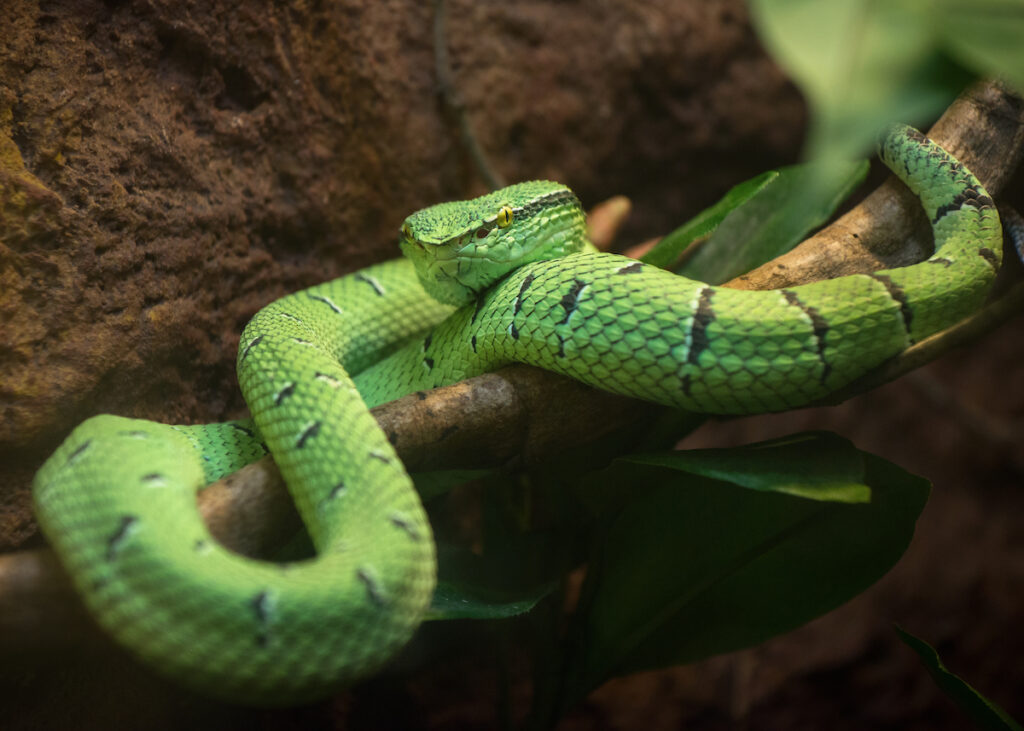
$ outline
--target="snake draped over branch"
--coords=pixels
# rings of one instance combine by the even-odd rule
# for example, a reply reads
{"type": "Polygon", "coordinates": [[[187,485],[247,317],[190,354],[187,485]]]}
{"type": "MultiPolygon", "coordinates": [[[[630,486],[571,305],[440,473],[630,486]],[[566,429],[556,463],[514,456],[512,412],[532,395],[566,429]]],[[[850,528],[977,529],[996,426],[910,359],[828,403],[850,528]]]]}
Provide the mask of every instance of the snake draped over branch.
{"type": "Polygon", "coordinates": [[[163,674],[207,695],[251,703],[293,703],[322,696],[382,665],[410,639],[432,598],[437,563],[431,528],[410,478],[367,408],[417,390],[448,384],[517,361],[571,376],[601,389],[698,412],[739,415],[801,406],[836,390],[923,338],[955,323],[980,306],[1001,262],[1001,228],[995,205],[975,177],[949,154],[910,127],[894,127],[879,145],[883,161],[918,195],[934,230],[935,253],[917,265],[762,292],[709,286],[622,256],[595,253],[585,238],[584,215],[576,195],[560,183],[522,182],[470,201],[439,204],[408,216],[400,232],[405,256],[282,298],[259,311],[242,334],[237,360],[238,377],[253,419],[198,426],[171,426],[104,414],[79,425],[43,466],[33,482],[38,520],[96,621],[121,643],[163,674]],[[265,454],[273,453],[317,551],[313,559],[283,563],[258,561],[232,553],[214,541],[197,513],[195,495],[202,487],[265,454]]]}

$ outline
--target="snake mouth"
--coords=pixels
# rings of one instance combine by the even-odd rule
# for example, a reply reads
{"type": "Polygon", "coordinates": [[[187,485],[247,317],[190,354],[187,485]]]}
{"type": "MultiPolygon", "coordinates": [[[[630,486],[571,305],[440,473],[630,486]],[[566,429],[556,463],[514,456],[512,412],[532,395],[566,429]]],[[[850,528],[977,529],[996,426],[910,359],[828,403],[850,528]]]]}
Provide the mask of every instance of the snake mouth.
{"type": "Polygon", "coordinates": [[[472,265],[464,259],[454,257],[449,259],[441,260],[435,259],[429,262],[425,271],[429,277],[438,282],[446,282],[448,287],[453,282],[475,298],[480,290],[467,283],[461,276],[464,263],[468,264],[467,269],[472,265]],[[451,271],[451,262],[456,263],[455,272],[451,271]]]}

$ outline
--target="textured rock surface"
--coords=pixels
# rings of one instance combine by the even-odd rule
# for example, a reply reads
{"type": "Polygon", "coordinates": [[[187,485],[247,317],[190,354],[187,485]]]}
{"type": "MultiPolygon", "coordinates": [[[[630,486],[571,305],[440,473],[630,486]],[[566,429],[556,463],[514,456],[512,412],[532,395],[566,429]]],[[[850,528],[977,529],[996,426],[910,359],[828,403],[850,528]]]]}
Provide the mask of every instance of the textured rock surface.
{"type": "MultiPolygon", "coordinates": [[[[12,0],[0,14],[0,287],[0,548],[20,545],[33,534],[27,487],[35,468],[75,423],[94,413],[109,412],[172,421],[211,421],[244,410],[233,378],[234,353],[243,324],[260,305],[293,290],[394,255],[395,230],[408,211],[439,200],[482,192],[454,127],[446,122],[435,91],[431,2],[245,2],[32,2],[12,0]]],[[[797,94],[759,49],[739,0],[713,2],[602,2],[582,13],[576,4],[451,2],[447,31],[455,82],[491,164],[509,178],[552,177],[572,183],[587,204],[621,192],[635,198],[637,236],[664,232],[738,180],[796,156],[804,111],[797,94]]]]}

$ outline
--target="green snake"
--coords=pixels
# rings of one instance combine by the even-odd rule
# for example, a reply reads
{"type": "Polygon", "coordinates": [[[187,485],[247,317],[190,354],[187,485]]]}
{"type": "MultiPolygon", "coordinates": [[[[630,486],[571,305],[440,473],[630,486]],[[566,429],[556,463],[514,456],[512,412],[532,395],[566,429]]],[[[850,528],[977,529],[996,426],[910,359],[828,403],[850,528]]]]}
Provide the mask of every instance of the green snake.
{"type": "Polygon", "coordinates": [[[406,256],[280,299],[257,313],[241,336],[236,369],[253,420],[198,426],[171,426],[101,414],[78,426],[41,469],[33,485],[39,523],[99,625],[161,673],[205,694],[246,702],[285,703],[315,698],[374,671],[410,639],[430,602],[435,582],[435,551],[431,529],[409,475],[366,407],[520,361],[566,374],[596,387],[697,412],[733,414],[783,410],[816,400],[973,311],[983,300],[1001,261],[1001,228],[995,205],[975,177],[949,154],[910,127],[895,127],[880,142],[880,157],[919,196],[934,229],[935,255],[916,265],[769,291],[739,291],[692,281],[632,259],[594,252],[586,239],[584,214],[576,196],[564,185],[540,181],[517,184],[469,201],[438,204],[407,217],[399,241],[406,256]],[[214,542],[195,509],[196,490],[266,453],[273,453],[316,548],[315,559],[277,564],[238,556],[214,542]]]}

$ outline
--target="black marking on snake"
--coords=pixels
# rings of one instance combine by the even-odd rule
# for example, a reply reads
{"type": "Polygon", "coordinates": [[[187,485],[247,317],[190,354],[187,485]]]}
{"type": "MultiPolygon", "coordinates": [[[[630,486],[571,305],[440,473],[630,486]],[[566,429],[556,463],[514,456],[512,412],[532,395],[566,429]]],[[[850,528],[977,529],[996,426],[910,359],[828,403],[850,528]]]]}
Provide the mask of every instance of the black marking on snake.
{"type": "Polygon", "coordinates": [[[296,316],[290,313],[283,312],[278,313],[280,317],[284,317],[292,320],[301,324],[305,324],[302,320],[296,316]]]}
{"type": "Polygon", "coordinates": [[[823,318],[815,307],[807,305],[800,300],[796,293],[782,288],[781,292],[787,303],[801,310],[811,321],[818,357],[823,366],[820,378],[820,383],[825,383],[832,369],[825,357],[825,351],[826,345],[825,338],[829,328],[827,321],[823,318]]]}
{"type": "Polygon", "coordinates": [[[562,298],[559,303],[565,310],[565,317],[557,324],[567,324],[572,315],[578,307],[582,291],[590,284],[579,279],[575,279],[568,292],[562,298]]]}
{"type": "Polygon", "coordinates": [[[428,370],[432,370],[435,362],[433,358],[427,357],[422,360],[426,366],[428,370]]]}
{"type": "Polygon", "coordinates": [[[404,530],[413,541],[419,541],[421,536],[412,523],[404,517],[394,512],[389,518],[392,524],[401,529],[404,530]]]}
{"type": "Polygon", "coordinates": [[[564,351],[565,339],[561,335],[556,333],[556,337],[559,343],[559,347],[556,356],[559,357],[565,357],[565,349],[564,351]]]}
{"type": "Polygon", "coordinates": [[[942,257],[934,257],[927,260],[927,263],[942,264],[946,267],[950,266],[954,263],[950,259],[942,257]]]}
{"type": "Polygon", "coordinates": [[[247,344],[240,358],[240,362],[244,361],[252,349],[254,347],[260,343],[264,339],[264,335],[259,335],[247,344]]]}
{"type": "Polygon", "coordinates": [[[524,279],[515,300],[513,315],[518,314],[522,306],[522,298],[529,287],[535,279],[535,275],[531,274],[527,274],[524,279]]]}
{"type": "Polygon", "coordinates": [[[994,269],[998,269],[999,265],[999,259],[995,253],[990,249],[986,247],[981,247],[978,252],[994,269]]]}
{"type": "Polygon", "coordinates": [[[119,436],[131,438],[142,439],[148,438],[150,436],[148,432],[140,430],[131,430],[127,431],[122,431],[118,432],[119,436]]]}
{"type": "Polygon", "coordinates": [[[368,456],[384,463],[385,464],[390,464],[391,460],[388,456],[374,450],[369,452],[368,456]]]}
{"type": "Polygon", "coordinates": [[[370,285],[378,296],[385,296],[385,290],[376,279],[362,273],[355,274],[355,279],[366,283],[370,285]]]}
{"type": "Polygon", "coordinates": [[[966,205],[974,208],[980,210],[994,207],[994,203],[990,197],[979,190],[977,186],[969,186],[959,193],[948,203],[944,204],[937,209],[935,215],[932,220],[932,225],[936,224],[942,217],[951,212],[958,211],[966,205]]]}
{"type": "Polygon", "coordinates": [[[305,345],[314,345],[311,341],[296,337],[292,337],[292,341],[298,344],[305,345]]]}
{"type": "Polygon", "coordinates": [[[343,311],[331,300],[328,297],[314,294],[308,294],[307,296],[311,299],[322,302],[326,304],[337,314],[343,314],[343,311]]]}
{"type": "Polygon", "coordinates": [[[519,337],[519,332],[514,322],[510,322],[508,329],[508,332],[512,338],[517,340],[519,337]]]}
{"type": "Polygon", "coordinates": [[[121,522],[118,528],[110,537],[107,542],[107,560],[113,560],[120,546],[127,537],[131,529],[139,520],[137,516],[127,515],[122,517],[121,522]]]}
{"type": "Polygon", "coordinates": [[[250,429],[236,423],[230,423],[229,425],[233,428],[245,434],[250,437],[254,437],[255,436],[254,432],[250,429]]]}
{"type": "Polygon", "coordinates": [[[320,372],[316,372],[314,376],[314,380],[320,380],[324,381],[333,388],[338,388],[341,384],[340,380],[328,374],[320,372]]]}
{"type": "Polygon", "coordinates": [[[195,541],[193,546],[193,550],[197,551],[204,551],[208,545],[208,541],[204,539],[199,539],[195,541]]]}
{"type": "Polygon", "coordinates": [[[520,213],[524,213],[528,216],[532,216],[544,210],[566,203],[581,209],[582,205],[574,193],[566,188],[551,191],[551,192],[537,197],[528,202],[526,206],[513,209],[513,213],[516,218],[520,217],[520,213]]]}
{"type": "Polygon", "coordinates": [[[316,421],[311,423],[303,430],[296,443],[296,448],[303,448],[307,440],[317,435],[321,427],[321,421],[316,421]]]}
{"type": "Polygon", "coordinates": [[[330,500],[334,500],[344,494],[346,487],[343,481],[341,481],[333,487],[326,497],[330,500]]]}
{"type": "Polygon", "coordinates": [[[616,274],[627,274],[640,273],[643,268],[642,262],[637,261],[621,268],[616,271],[616,274]]]}
{"type": "Polygon", "coordinates": [[[477,317],[483,308],[484,304],[483,298],[476,298],[474,312],[471,318],[471,324],[475,323],[477,317]]]}
{"type": "Polygon", "coordinates": [[[699,293],[697,307],[692,320],[690,332],[690,345],[687,355],[687,363],[697,364],[699,356],[709,345],[710,339],[707,333],[707,328],[715,317],[711,304],[715,291],[709,287],[703,287],[699,293]]]}
{"type": "Polygon", "coordinates": [[[474,334],[471,338],[471,346],[474,353],[478,352],[477,351],[477,338],[474,334]]]}
{"type": "Polygon", "coordinates": [[[691,374],[688,373],[682,376],[681,383],[682,390],[686,396],[692,396],[691,387],[692,389],[692,381],[691,374]]]}
{"type": "MultiPolygon", "coordinates": [[[[876,273],[868,274],[868,276],[884,285],[891,298],[899,304],[900,312],[903,325],[906,332],[909,337],[913,313],[904,291],[900,286],[893,282],[889,276],[876,273]]],[[[914,342],[913,338],[910,338],[910,343],[914,342]]]]}
{"type": "Polygon", "coordinates": [[[291,382],[286,385],[275,395],[274,400],[275,405],[279,406],[290,396],[294,393],[295,387],[295,382],[291,382]]]}
{"type": "Polygon", "coordinates": [[[92,441],[93,440],[89,439],[85,441],[69,455],[66,461],[66,464],[70,464],[77,460],[89,447],[92,441]]]}
{"type": "Polygon", "coordinates": [[[923,143],[928,143],[930,141],[925,135],[915,128],[907,127],[904,130],[904,136],[916,142],[923,143]]]}
{"type": "Polygon", "coordinates": [[[151,483],[159,481],[163,481],[165,478],[163,474],[155,472],[142,475],[141,481],[145,483],[151,483]]]}
{"type": "Polygon", "coordinates": [[[367,595],[371,602],[378,607],[385,607],[385,601],[375,578],[369,572],[362,568],[357,569],[357,578],[362,581],[366,588],[367,595]]]}
{"type": "Polygon", "coordinates": [[[423,350],[425,353],[430,346],[432,341],[433,331],[427,334],[424,340],[423,345],[423,350]]]}
{"type": "Polygon", "coordinates": [[[269,638],[267,630],[269,619],[268,592],[262,591],[253,597],[250,603],[263,630],[256,636],[256,642],[259,647],[264,647],[268,644],[269,638]]]}

